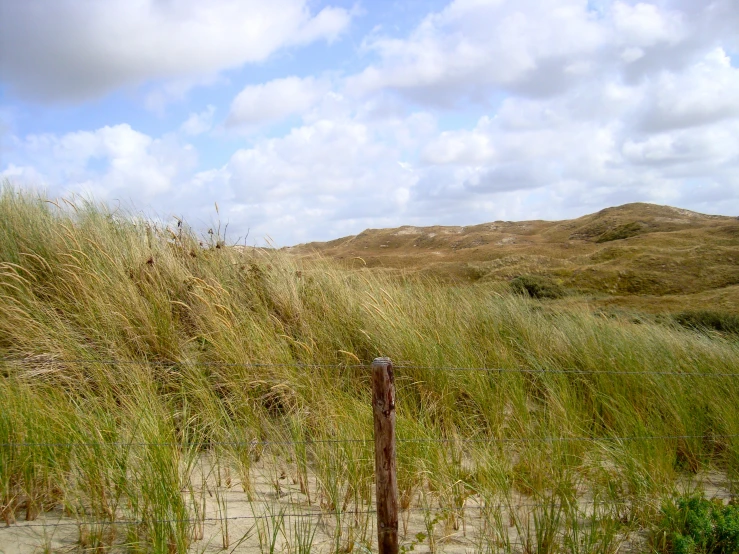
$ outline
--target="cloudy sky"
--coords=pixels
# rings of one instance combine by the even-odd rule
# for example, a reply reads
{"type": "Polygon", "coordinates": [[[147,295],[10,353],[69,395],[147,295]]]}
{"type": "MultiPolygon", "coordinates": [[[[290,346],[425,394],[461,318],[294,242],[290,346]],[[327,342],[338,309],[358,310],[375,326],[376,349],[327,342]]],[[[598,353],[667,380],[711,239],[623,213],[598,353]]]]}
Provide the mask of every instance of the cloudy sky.
{"type": "Polygon", "coordinates": [[[119,202],[164,219],[177,215],[203,230],[215,219],[215,201],[232,240],[249,232],[250,244],[269,236],[280,245],[335,238],[371,228],[403,225],[470,224],[499,220],[568,218],[626,202],[647,201],[712,213],[739,215],[739,2],[735,0],[652,0],[647,2],[592,0],[163,0],[0,0],[0,175],[18,186],[47,190],[50,195],[77,193],[115,205],[119,202]]]}

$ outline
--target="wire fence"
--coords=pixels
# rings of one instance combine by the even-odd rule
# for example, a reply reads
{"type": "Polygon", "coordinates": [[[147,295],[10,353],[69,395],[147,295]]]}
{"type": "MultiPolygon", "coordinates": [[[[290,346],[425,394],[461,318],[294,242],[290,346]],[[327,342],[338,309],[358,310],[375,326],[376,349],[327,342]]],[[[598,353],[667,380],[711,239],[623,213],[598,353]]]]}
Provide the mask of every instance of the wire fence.
{"type": "MultiPolygon", "coordinates": [[[[187,523],[195,524],[205,522],[214,523],[224,521],[259,520],[278,517],[286,519],[362,515],[375,515],[377,510],[347,510],[343,511],[320,511],[293,513],[279,511],[268,514],[240,516],[225,516],[221,518],[206,517],[202,518],[187,518],[140,520],[83,520],[72,522],[54,522],[26,523],[21,526],[24,528],[53,527],[63,527],[87,525],[131,525],[154,524],[187,523]]],[[[457,509],[458,512],[487,510],[492,509],[509,509],[505,504],[490,506],[467,506],[457,509]]],[[[516,504],[511,508],[546,508],[552,505],[541,503],[537,504],[525,503],[523,504],[516,504]]],[[[408,513],[424,513],[430,510],[426,508],[410,508],[402,511],[408,513]]],[[[605,502],[585,502],[578,502],[579,505],[612,505],[605,502]]],[[[615,503],[624,505],[627,503],[615,503]]]]}
{"type": "MultiPolygon", "coordinates": [[[[175,361],[99,359],[88,359],[84,358],[74,359],[39,356],[20,358],[0,358],[0,363],[27,365],[56,364],[79,365],[128,365],[151,366],[166,368],[191,367],[257,368],[338,369],[368,369],[370,364],[319,364],[285,363],[230,362],[216,361],[191,361],[187,360],[175,361]]],[[[587,369],[579,368],[517,367],[504,368],[492,367],[427,366],[393,362],[393,368],[403,370],[470,372],[569,375],[604,375],[635,376],[652,375],[678,377],[715,378],[739,377],[739,372],[702,372],[651,370],[587,369]]]]}
{"type": "MultiPolygon", "coordinates": [[[[646,441],[728,441],[739,438],[739,433],[705,433],[701,434],[619,434],[539,436],[413,437],[400,436],[395,439],[401,449],[403,444],[447,445],[457,449],[463,445],[480,445],[542,443],[566,443],[589,442],[596,443],[646,441]]],[[[299,440],[221,440],[156,442],[136,441],[98,441],[54,442],[12,441],[0,443],[0,448],[34,448],[121,447],[125,448],[172,447],[182,449],[212,447],[254,448],[275,446],[282,447],[323,445],[372,444],[376,440],[371,437],[321,438],[299,440]]],[[[33,522],[18,522],[22,528],[101,526],[125,526],[177,524],[199,525],[243,520],[290,519],[349,516],[368,516],[377,514],[376,510],[332,510],[316,509],[298,512],[287,509],[282,503],[276,512],[233,516],[156,519],[81,519],[77,521],[33,522]]],[[[393,363],[393,368],[402,372],[469,372],[495,374],[598,376],[653,376],[683,378],[726,378],[739,377],[739,372],[728,371],[706,372],[566,368],[530,367],[438,367],[401,363],[393,363]]],[[[117,366],[138,365],[168,368],[190,367],[336,369],[369,369],[369,364],[317,364],[229,362],[215,361],[162,361],[102,359],[73,359],[42,355],[19,358],[0,358],[0,364],[36,367],[40,365],[113,365],[117,366]]],[[[505,502],[458,506],[437,511],[455,511],[459,517],[466,517],[466,512],[521,509],[546,509],[557,505],[550,502],[543,503],[518,502],[514,504],[505,502]]],[[[580,510],[588,506],[633,507],[635,501],[611,499],[603,501],[571,498],[580,510]]],[[[429,513],[429,507],[406,507],[402,513],[429,513]]],[[[525,543],[507,541],[510,546],[521,546],[525,543]]],[[[734,496],[715,496],[724,500],[734,496]]],[[[0,512],[7,508],[0,505],[0,512]]]]}
{"type": "MultiPolygon", "coordinates": [[[[396,443],[441,444],[484,444],[530,442],[583,442],[661,440],[681,440],[698,439],[711,440],[739,438],[739,434],[708,434],[704,435],[640,435],[618,436],[556,436],[534,437],[480,438],[396,438],[396,443]]],[[[298,441],[209,441],[188,443],[184,442],[71,442],[58,443],[54,442],[10,442],[0,443],[0,447],[66,447],[71,448],[81,446],[88,447],[109,446],[132,447],[141,447],[162,446],[183,448],[209,446],[229,446],[244,447],[310,445],[319,444],[369,444],[374,443],[374,439],[353,439],[322,439],[298,441]]]]}
{"type": "MultiPolygon", "coordinates": [[[[257,515],[237,516],[187,518],[136,520],[83,520],[72,522],[55,522],[27,523],[22,526],[28,528],[52,526],[107,525],[128,525],[211,522],[268,519],[277,516],[286,518],[319,517],[362,515],[375,515],[377,510],[349,510],[329,511],[317,510],[297,513],[278,510],[271,513],[257,515]]],[[[425,513],[431,511],[460,513],[493,510],[551,508],[554,503],[519,503],[511,504],[501,502],[490,505],[469,505],[436,510],[431,510],[425,507],[411,507],[401,510],[405,513],[425,513]]],[[[582,500],[574,500],[578,507],[595,506],[629,506],[633,502],[612,500],[606,501],[582,500]]],[[[276,505],[282,507],[285,505],[276,505]]]]}
{"type": "Polygon", "coordinates": [[[75,522],[35,523],[24,524],[22,528],[47,527],[62,527],[88,525],[132,525],[155,524],[187,523],[196,524],[205,522],[216,523],[227,521],[258,520],[278,517],[287,519],[296,518],[328,517],[335,516],[368,515],[376,514],[375,510],[348,510],[344,511],[321,511],[294,513],[280,512],[269,514],[237,516],[226,516],[218,518],[209,517],[142,520],[95,520],[91,521],[83,520],[75,522]]]}

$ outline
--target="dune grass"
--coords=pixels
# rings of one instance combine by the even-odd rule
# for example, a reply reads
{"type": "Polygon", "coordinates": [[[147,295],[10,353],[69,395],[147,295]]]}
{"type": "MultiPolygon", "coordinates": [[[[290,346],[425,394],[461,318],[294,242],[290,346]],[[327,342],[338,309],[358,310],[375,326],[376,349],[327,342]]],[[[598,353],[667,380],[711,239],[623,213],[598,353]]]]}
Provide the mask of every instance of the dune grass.
{"type": "MultiPolygon", "coordinates": [[[[725,475],[734,494],[739,466],[739,388],[737,378],[721,375],[739,371],[739,345],[735,340],[669,325],[637,324],[602,317],[582,308],[552,310],[536,300],[500,294],[484,285],[452,286],[418,278],[402,278],[377,269],[348,271],[321,260],[303,261],[283,252],[223,247],[220,236],[203,239],[184,225],[155,223],[88,202],[51,201],[6,187],[0,193],[0,479],[0,518],[8,523],[32,519],[57,506],[78,523],[81,546],[122,545],[136,551],[185,552],[201,537],[206,476],[201,463],[208,456],[210,477],[233,471],[250,500],[261,502],[251,485],[254,465],[270,456],[275,497],[280,499],[282,471],[300,485],[302,502],[331,515],[332,551],[348,551],[373,542],[372,516],[358,514],[372,507],[373,459],[371,442],[320,442],[336,439],[372,439],[368,364],[375,356],[391,356],[397,368],[399,489],[406,520],[412,510],[423,509],[426,532],[404,537],[405,544],[443,549],[443,538],[465,526],[474,507],[477,533],[468,533],[478,552],[613,552],[630,530],[649,527],[668,498],[688,479],[709,470],[725,475]],[[526,369],[538,372],[441,370],[437,367],[526,369]]],[[[309,552],[317,529],[305,520],[288,527],[280,507],[268,506],[269,516],[252,529],[262,551],[275,551],[279,534],[294,552],[309,552]]],[[[224,527],[223,548],[235,546],[224,527]]]]}

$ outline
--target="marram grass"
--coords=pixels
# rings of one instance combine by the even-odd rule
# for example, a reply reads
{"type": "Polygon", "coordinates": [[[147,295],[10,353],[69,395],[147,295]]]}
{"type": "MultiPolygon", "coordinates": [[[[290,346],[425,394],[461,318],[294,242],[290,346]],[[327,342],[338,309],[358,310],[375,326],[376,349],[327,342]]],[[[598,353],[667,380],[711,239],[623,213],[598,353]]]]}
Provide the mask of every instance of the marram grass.
{"type": "MultiPolygon", "coordinates": [[[[67,517],[79,522],[79,544],[86,548],[117,546],[136,551],[185,552],[201,539],[204,494],[197,484],[233,471],[251,502],[259,502],[252,467],[258,462],[274,468],[273,495],[280,499],[282,472],[289,473],[310,505],[330,514],[328,552],[373,543],[372,515],[344,515],[373,508],[373,455],[371,442],[319,442],[336,439],[372,439],[369,363],[376,356],[390,356],[396,364],[399,440],[398,455],[401,508],[407,512],[425,507],[425,532],[405,536],[405,544],[442,548],[439,538],[459,530],[473,501],[486,523],[470,540],[477,551],[612,552],[629,529],[649,526],[664,499],[690,478],[711,471],[726,477],[733,492],[739,468],[739,380],[721,374],[739,372],[738,342],[666,325],[631,323],[605,318],[580,308],[551,310],[543,303],[498,293],[482,285],[458,287],[366,270],[346,271],[326,261],[302,261],[283,252],[232,248],[203,240],[185,226],[167,226],[114,212],[98,204],[52,202],[5,186],[0,195],[0,463],[0,518],[10,525],[62,507],[67,517]],[[450,371],[438,367],[532,369],[540,372],[450,371]],[[583,509],[582,499],[606,508],[583,509]],[[511,528],[523,547],[510,543],[511,528]],[[536,506],[522,514],[519,503],[536,506]],[[503,522],[499,505],[509,509],[503,522]]],[[[288,528],[281,508],[269,507],[269,515],[250,531],[262,551],[274,551],[278,534],[291,552],[310,552],[317,530],[309,521],[288,528]]],[[[224,527],[222,547],[235,547],[224,527]]]]}

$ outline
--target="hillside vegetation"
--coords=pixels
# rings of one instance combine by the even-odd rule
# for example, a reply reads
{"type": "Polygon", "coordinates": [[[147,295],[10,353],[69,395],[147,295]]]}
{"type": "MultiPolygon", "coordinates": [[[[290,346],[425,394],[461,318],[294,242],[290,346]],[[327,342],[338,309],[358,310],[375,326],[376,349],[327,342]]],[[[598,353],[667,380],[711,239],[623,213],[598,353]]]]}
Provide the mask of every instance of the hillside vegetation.
{"type": "Polygon", "coordinates": [[[607,209],[573,220],[551,222],[547,221],[497,222],[465,227],[402,227],[395,229],[366,230],[358,235],[323,243],[311,243],[289,249],[301,254],[317,253],[356,267],[359,257],[370,267],[379,266],[429,274],[458,282],[475,281],[505,282],[522,275],[546,276],[565,288],[592,296],[597,305],[618,305],[652,311],[672,311],[706,306],[739,312],[739,218],[701,214],[667,206],[635,203],[607,209]]]}
{"type": "MultiPolygon", "coordinates": [[[[368,364],[375,356],[391,356],[397,367],[399,485],[404,521],[416,512],[424,532],[404,530],[403,545],[439,551],[460,544],[474,552],[609,552],[651,530],[664,502],[686,486],[701,488],[705,475],[717,476],[723,494],[735,494],[739,465],[739,384],[739,345],[735,338],[663,324],[604,317],[576,305],[567,309],[499,291],[482,279],[472,286],[447,284],[423,275],[403,276],[366,269],[349,271],[328,260],[297,257],[285,252],[222,248],[218,236],[201,239],[185,225],[164,226],[89,203],[52,202],[5,187],[0,198],[0,518],[13,528],[52,517],[73,521],[78,547],[103,549],[114,545],[136,551],[181,552],[229,545],[227,524],[219,523],[220,540],[203,536],[203,524],[230,512],[210,477],[226,486],[237,482],[253,513],[285,514],[284,510],[321,512],[322,552],[365,552],[377,540],[372,526],[373,458],[368,364]],[[271,493],[259,488],[257,470],[266,472],[271,493]],[[505,371],[440,370],[436,367],[497,368],[505,371]]],[[[702,246],[722,261],[734,256],[736,240],[731,220],[707,218],[702,230],[680,231],[682,222],[663,223],[675,231],[651,233],[653,243],[669,244],[674,234],[715,236],[713,244],[702,246]]],[[[314,539],[294,518],[276,534],[290,553],[314,539]]],[[[537,235],[506,234],[520,241],[567,233],[582,236],[590,226],[541,223],[537,235]]],[[[243,547],[270,552],[267,522],[259,519],[244,535],[243,547]]],[[[588,241],[609,231],[595,227],[576,247],[589,260],[616,246],[588,241]]],[[[387,232],[387,239],[412,241],[428,235],[387,232]]],[[[619,249],[641,249],[641,234],[619,249]]],[[[480,261],[493,274],[504,267],[480,261]]],[[[726,261],[724,284],[735,269],[726,261]]]]}

